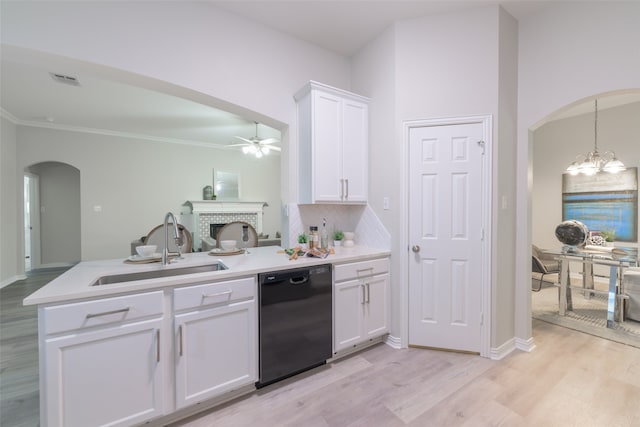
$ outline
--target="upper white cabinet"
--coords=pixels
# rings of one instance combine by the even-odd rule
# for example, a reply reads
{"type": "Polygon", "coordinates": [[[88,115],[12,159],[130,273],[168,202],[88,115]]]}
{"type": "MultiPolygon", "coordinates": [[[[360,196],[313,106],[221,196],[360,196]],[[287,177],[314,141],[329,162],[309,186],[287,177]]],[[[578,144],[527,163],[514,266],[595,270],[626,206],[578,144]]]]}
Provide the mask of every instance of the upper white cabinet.
{"type": "Polygon", "coordinates": [[[367,202],[368,168],[368,98],[311,81],[295,95],[298,109],[299,143],[299,173],[300,203],[335,203],[358,204],[367,202]]]}

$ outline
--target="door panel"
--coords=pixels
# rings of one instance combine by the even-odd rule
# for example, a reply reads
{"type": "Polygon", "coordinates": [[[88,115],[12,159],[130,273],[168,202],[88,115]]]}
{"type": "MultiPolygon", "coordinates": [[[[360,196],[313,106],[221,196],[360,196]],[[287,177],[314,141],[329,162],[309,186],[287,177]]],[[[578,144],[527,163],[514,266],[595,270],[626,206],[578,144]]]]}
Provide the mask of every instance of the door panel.
{"type": "Polygon", "coordinates": [[[483,124],[477,123],[414,128],[410,129],[409,142],[410,166],[409,175],[409,243],[415,249],[410,257],[409,278],[409,344],[475,352],[480,351],[480,328],[482,305],[482,264],[482,163],[483,147],[478,143],[482,138],[483,124]]]}

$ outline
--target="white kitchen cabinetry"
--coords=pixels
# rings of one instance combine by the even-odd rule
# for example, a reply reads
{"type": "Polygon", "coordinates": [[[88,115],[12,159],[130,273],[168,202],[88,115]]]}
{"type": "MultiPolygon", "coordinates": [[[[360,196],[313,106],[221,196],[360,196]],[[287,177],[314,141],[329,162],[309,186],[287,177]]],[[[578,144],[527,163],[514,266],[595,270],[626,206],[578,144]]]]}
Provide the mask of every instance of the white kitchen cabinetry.
{"type": "Polygon", "coordinates": [[[42,427],[127,426],[143,422],[163,414],[163,373],[167,363],[162,355],[161,346],[163,307],[163,291],[156,291],[147,293],[41,308],[41,314],[44,321],[40,325],[41,347],[41,390],[45,390],[41,397],[41,423],[42,427]]]}
{"type": "Polygon", "coordinates": [[[334,266],[334,353],[357,345],[388,333],[389,329],[390,305],[389,295],[390,291],[389,258],[381,258],[373,260],[338,265],[334,266]]]}
{"type": "Polygon", "coordinates": [[[300,203],[333,203],[358,204],[367,202],[368,190],[368,98],[311,81],[295,95],[298,107],[299,145],[299,167],[300,203]]]}
{"type": "Polygon", "coordinates": [[[225,393],[256,382],[258,361],[257,348],[257,316],[256,281],[255,276],[236,280],[187,287],[174,290],[174,305],[175,317],[174,326],[176,354],[176,405],[178,409],[219,396],[225,393]]]}

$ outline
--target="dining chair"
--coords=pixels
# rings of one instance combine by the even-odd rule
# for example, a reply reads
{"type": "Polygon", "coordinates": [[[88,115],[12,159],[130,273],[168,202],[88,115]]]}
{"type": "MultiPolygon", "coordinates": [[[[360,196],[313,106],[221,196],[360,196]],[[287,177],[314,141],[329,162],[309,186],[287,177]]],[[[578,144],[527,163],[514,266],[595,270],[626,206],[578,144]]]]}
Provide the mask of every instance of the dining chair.
{"type": "Polygon", "coordinates": [[[249,223],[242,221],[234,221],[227,224],[220,228],[216,236],[217,246],[219,249],[221,240],[236,240],[239,248],[248,247],[254,247],[258,246],[258,236],[254,227],[249,223]],[[247,226],[248,241],[243,243],[243,226],[247,226]]]}

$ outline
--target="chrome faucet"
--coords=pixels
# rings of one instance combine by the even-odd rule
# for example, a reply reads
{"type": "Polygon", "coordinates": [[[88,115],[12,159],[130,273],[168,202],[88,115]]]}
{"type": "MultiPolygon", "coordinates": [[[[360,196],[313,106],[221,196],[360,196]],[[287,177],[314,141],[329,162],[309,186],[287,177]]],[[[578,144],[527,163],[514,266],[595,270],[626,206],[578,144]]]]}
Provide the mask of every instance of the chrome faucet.
{"type": "Polygon", "coordinates": [[[169,212],[165,215],[163,227],[164,239],[164,247],[162,253],[162,265],[166,265],[170,262],[169,259],[169,254],[168,245],[169,241],[168,234],[168,225],[169,219],[171,219],[173,226],[174,240],[177,242],[180,236],[178,228],[178,224],[175,217],[173,213],[169,212]]]}

